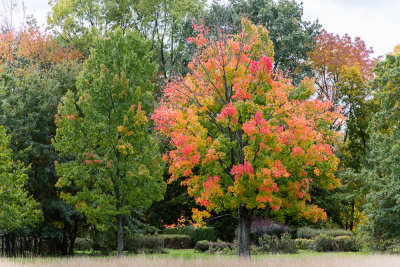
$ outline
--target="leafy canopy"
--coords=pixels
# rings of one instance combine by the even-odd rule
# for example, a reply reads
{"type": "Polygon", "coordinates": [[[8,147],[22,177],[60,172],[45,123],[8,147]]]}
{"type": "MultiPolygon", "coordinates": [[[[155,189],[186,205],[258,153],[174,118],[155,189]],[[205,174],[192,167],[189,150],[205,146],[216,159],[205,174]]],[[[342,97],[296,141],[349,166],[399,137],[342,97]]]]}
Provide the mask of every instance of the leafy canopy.
{"type": "MultiPolygon", "coordinates": [[[[182,184],[187,186],[189,194],[208,211],[235,210],[242,205],[251,210],[266,209],[278,216],[293,215],[316,221],[327,217],[323,210],[310,203],[310,188],[314,186],[331,189],[341,184],[334,175],[338,161],[331,148],[337,134],[330,128],[334,119],[341,116],[330,111],[331,103],[307,99],[314,91],[311,80],[307,79],[297,88],[292,86],[288,80],[272,74],[273,54],[272,44],[264,27],[254,25],[248,20],[242,19],[242,31],[232,37],[220,31],[220,39],[208,38],[208,29],[201,25],[193,25],[198,35],[188,40],[195,43],[198,49],[189,66],[191,72],[184,77],[177,79],[165,87],[165,94],[161,104],[152,117],[155,121],[158,130],[171,138],[171,143],[174,147],[165,158],[170,164],[171,181],[184,177],[182,184]]],[[[197,212],[194,217],[207,216],[207,211],[197,212]]]]}
{"type": "Polygon", "coordinates": [[[148,121],[146,114],[152,107],[152,85],[149,81],[155,70],[154,64],[150,63],[149,42],[143,41],[138,33],[129,31],[124,33],[119,28],[107,36],[98,40],[78,79],[77,86],[77,100],[70,90],[63,99],[56,117],[57,133],[53,145],[67,161],[57,163],[57,172],[60,178],[57,185],[64,190],[62,197],[87,217],[88,222],[102,228],[120,215],[131,215],[133,211],[139,211],[150,204],[154,200],[160,200],[164,191],[164,184],[162,180],[162,165],[157,146],[150,134],[148,121]]]}
{"type": "Polygon", "coordinates": [[[0,203],[1,207],[0,216],[0,227],[2,230],[9,231],[24,227],[33,225],[39,222],[42,218],[42,213],[37,202],[29,195],[24,186],[28,178],[25,172],[27,170],[21,162],[14,162],[11,157],[11,151],[9,147],[9,136],[7,136],[4,127],[0,126],[0,203]]]}

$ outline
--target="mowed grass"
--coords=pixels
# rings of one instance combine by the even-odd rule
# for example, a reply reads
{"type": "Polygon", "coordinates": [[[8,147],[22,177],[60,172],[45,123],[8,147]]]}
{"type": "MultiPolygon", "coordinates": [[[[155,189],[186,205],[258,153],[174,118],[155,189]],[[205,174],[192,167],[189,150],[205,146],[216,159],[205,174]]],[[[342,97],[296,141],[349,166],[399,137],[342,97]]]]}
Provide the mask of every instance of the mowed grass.
{"type": "Polygon", "coordinates": [[[141,255],[128,255],[122,258],[108,257],[83,257],[61,258],[34,258],[0,259],[0,267],[15,267],[19,266],[34,267],[103,267],[115,266],[118,267],[139,266],[162,267],[184,267],[188,266],[203,267],[253,267],[257,266],[276,267],[348,267],[359,267],[364,266],[369,267],[376,266],[380,267],[393,266],[400,267],[400,255],[385,255],[365,253],[330,253],[302,252],[298,254],[284,255],[259,255],[253,256],[251,260],[240,260],[233,256],[219,256],[196,253],[191,250],[171,250],[169,254],[141,255]]]}

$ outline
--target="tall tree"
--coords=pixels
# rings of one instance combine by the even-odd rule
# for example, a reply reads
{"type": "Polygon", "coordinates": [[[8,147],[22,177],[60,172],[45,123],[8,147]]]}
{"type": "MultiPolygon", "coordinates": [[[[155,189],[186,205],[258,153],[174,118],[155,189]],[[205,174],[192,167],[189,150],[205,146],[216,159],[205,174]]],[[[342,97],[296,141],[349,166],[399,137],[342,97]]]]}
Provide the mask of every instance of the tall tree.
{"type": "Polygon", "coordinates": [[[399,108],[398,110],[400,95],[400,55],[387,55],[385,60],[378,63],[375,71],[376,77],[372,83],[375,96],[381,110],[375,113],[369,126],[371,136],[368,146],[368,153],[363,172],[364,177],[367,177],[369,190],[367,197],[366,212],[368,223],[367,228],[372,236],[379,240],[383,238],[397,238],[400,232],[398,225],[400,216],[399,203],[399,197],[400,192],[399,181],[400,177],[399,168],[399,146],[400,142],[399,137],[399,108]]]}
{"type": "Polygon", "coordinates": [[[64,190],[63,198],[86,216],[88,222],[100,228],[106,227],[111,222],[116,223],[118,255],[122,255],[123,251],[124,218],[150,205],[152,201],[161,199],[166,188],[162,178],[163,170],[157,144],[152,137],[146,113],[150,112],[153,105],[152,91],[154,86],[148,81],[155,71],[155,65],[150,62],[150,43],[142,39],[139,33],[117,29],[107,36],[98,40],[78,79],[76,97],[70,90],[62,100],[56,120],[57,132],[53,145],[67,161],[57,163],[57,172],[60,178],[57,185],[64,190]]]}
{"type": "Polygon", "coordinates": [[[307,79],[297,88],[281,77],[272,77],[273,48],[266,29],[261,26],[256,26],[248,20],[243,19],[241,32],[233,36],[227,35],[220,31],[219,39],[207,37],[208,29],[202,25],[193,25],[198,35],[190,39],[199,48],[189,66],[190,73],[167,85],[162,103],[153,116],[157,129],[171,138],[171,143],[175,148],[165,157],[170,163],[171,181],[184,176],[183,184],[187,186],[189,194],[207,210],[195,212],[194,217],[208,216],[209,211],[221,212],[225,210],[238,211],[238,255],[248,257],[250,253],[250,227],[253,214],[260,209],[266,210],[272,215],[283,217],[287,215],[303,217],[315,222],[320,219],[327,219],[323,210],[310,203],[310,187],[334,188],[341,183],[334,176],[338,160],[331,150],[336,133],[329,128],[338,114],[330,112],[331,103],[307,99],[314,91],[312,83],[307,79]]]}
{"type": "Polygon", "coordinates": [[[108,30],[118,27],[122,29],[134,29],[140,32],[143,36],[152,40],[152,47],[154,59],[159,65],[159,70],[163,80],[172,76],[182,68],[180,63],[182,54],[186,46],[181,37],[184,26],[183,22],[190,20],[198,15],[203,10],[204,0],[86,0],[82,1],[72,0],[53,0],[49,2],[52,7],[52,11],[49,16],[48,21],[51,28],[62,41],[75,45],[83,51],[88,53],[96,36],[102,35],[108,30]]]}
{"type": "Polygon", "coordinates": [[[373,52],[372,48],[367,48],[363,40],[357,37],[353,41],[351,37],[347,34],[342,37],[329,33],[325,30],[322,30],[321,34],[316,37],[316,45],[314,50],[308,53],[316,78],[315,82],[317,87],[317,93],[319,98],[328,100],[333,102],[335,109],[342,105],[344,111],[349,103],[343,102],[342,93],[337,88],[335,84],[342,81],[342,67],[357,67],[363,81],[367,81],[372,79],[373,75],[372,71],[376,63],[377,59],[372,57],[373,52]]]}
{"type": "Polygon", "coordinates": [[[57,111],[57,106],[60,99],[69,89],[74,90],[76,77],[80,67],[77,62],[80,57],[79,51],[58,46],[48,34],[39,31],[35,24],[29,24],[25,31],[2,34],[0,39],[2,44],[11,49],[3,50],[4,54],[0,58],[1,65],[0,80],[0,124],[5,127],[10,137],[10,146],[13,160],[18,160],[30,167],[27,173],[28,177],[26,188],[36,201],[40,202],[43,213],[43,220],[40,224],[24,229],[34,243],[44,239],[51,244],[51,249],[47,251],[36,250],[26,244],[27,250],[36,254],[48,253],[61,254],[73,253],[73,246],[77,233],[77,227],[82,220],[73,208],[60,199],[59,190],[54,186],[58,179],[55,171],[54,162],[58,158],[51,141],[55,134],[54,116],[57,111]]]}
{"type": "Polygon", "coordinates": [[[324,192],[320,201],[331,208],[326,210],[333,215],[334,221],[343,227],[354,230],[354,222],[357,221],[355,214],[360,215],[360,211],[365,201],[364,194],[364,180],[360,172],[369,137],[367,130],[376,103],[370,97],[371,93],[368,83],[373,77],[373,69],[378,59],[372,57],[373,52],[372,48],[367,48],[363,40],[358,37],[353,39],[347,34],[342,37],[326,32],[324,29],[316,39],[316,48],[308,54],[315,74],[318,98],[332,101],[334,109],[349,119],[337,129],[345,132],[338,153],[341,163],[337,174],[341,179],[343,186],[332,193],[324,192]]]}
{"type": "Polygon", "coordinates": [[[22,227],[37,224],[42,218],[42,213],[38,204],[28,193],[24,187],[27,181],[26,168],[23,163],[13,161],[11,157],[11,151],[9,147],[9,136],[7,136],[4,127],[0,126],[0,179],[1,183],[0,192],[0,201],[1,205],[0,220],[0,226],[3,231],[8,232],[22,227]]]}

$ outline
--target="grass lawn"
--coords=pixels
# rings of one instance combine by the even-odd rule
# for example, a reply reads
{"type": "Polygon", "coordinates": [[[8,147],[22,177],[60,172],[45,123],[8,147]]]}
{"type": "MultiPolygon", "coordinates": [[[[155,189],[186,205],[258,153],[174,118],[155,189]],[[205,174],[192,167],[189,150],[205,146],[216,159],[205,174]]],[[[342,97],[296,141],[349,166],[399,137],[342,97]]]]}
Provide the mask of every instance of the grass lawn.
{"type": "Polygon", "coordinates": [[[104,267],[112,266],[121,267],[135,266],[166,267],[182,267],[191,266],[206,267],[210,266],[217,267],[252,267],[256,266],[277,267],[331,267],[364,266],[368,267],[373,266],[383,267],[390,266],[400,266],[400,256],[396,255],[385,255],[375,254],[368,252],[357,252],[321,253],[309,251],[301,251],[297,254],[265,255],[254,255],[251,260],[243,261],[239,260],[233,255],[210,255],[197,252],[191,249],[185,250],[169,250],[169,254],[137,255],[128,255],[122,258],[117,258],[110,256],[83,256],[68,258],[28,258],[6,259],[0,259],[0,267],[15,267],[19,266],[34,267],[104,267]]]}

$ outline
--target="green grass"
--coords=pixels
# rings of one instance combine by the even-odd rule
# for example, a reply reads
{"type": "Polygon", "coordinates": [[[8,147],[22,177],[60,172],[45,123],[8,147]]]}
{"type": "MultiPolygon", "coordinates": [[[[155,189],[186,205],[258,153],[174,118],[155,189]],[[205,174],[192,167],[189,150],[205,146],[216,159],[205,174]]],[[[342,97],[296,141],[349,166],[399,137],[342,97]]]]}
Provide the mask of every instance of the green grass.
{"type": "MultiPolygon", "coordinates": [[[[334,255],[342,257],[365,256],[373,254],[374,253],[370,251],[350,252],[317,252],[309,250],[299,250],[299,253],[295,254],[266,254],[252,255],[252,258],[256,259],[263,258],[279,257],[288,258],[293,258],[316,257],[323,257],[327,255],[334,255]]],[[[219,257],[236,258],[236,255],[213,255],[205,253],[198,252],[193,249],[184,249],[180,250],[176,249],[168,249],[166,254],[146,254],[150,257],[173,258],[195,259],[202,258],[212,258],[219,257]]],[[[134,254],[129,256],[136,256],[134,254]]]]}

